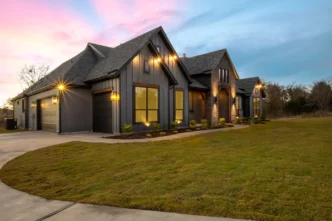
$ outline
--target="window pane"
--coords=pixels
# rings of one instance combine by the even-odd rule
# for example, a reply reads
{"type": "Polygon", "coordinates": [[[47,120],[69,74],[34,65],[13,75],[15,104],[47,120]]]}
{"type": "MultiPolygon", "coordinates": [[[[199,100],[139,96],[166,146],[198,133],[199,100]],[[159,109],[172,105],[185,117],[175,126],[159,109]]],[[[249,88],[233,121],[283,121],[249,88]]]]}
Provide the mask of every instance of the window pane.
{"type": "Polygon", "coordinates": [[[158,120],[158,111],[154,110],[149,110],[148,113],[148,121],[151,122],[157,122],[158,120]]]}
{"type": "Polygon", "coordinates": [[[136,112],[136,116],[135,114],[136,118],[135,121],[138,122],[146,122],[146,111],[144,110],[137,110],[136,112]]]}
{"type": "Polygon", "coordinates": [[[240,97],[236,96],[236,109],[239,109],[239,98],[240,97]]]}
{"type": "Polygon", "coordinates": [[[176,91],[176,109],[183,109],[183,91],[176,91]]]}
{"type": "Polygon", "coordinates": [[[158,109],[158,89],[154,88],[148,88],[148,109],[158,109]]]}
{"type": "Polygon", "coordinates": [[[136,87],[135,90],[135,103],[136,109],[146,109],[146,88],[138,87],[136,87]]]}
{"type": "Polygon", "coordinates": [[[176,120],[183,120],[183,110],[176,110],[176,120]]]}

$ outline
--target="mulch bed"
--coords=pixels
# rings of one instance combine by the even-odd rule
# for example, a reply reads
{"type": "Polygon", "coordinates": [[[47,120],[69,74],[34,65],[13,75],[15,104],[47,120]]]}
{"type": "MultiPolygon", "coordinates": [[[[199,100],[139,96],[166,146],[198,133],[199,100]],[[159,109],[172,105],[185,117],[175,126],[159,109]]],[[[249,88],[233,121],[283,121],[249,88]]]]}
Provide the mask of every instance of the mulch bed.
{"type": "MultiPolygon", "coordinates": [[[[156,132],[152,131],[142,132],[138,132],[126,134],[122,134],[114,136],[103,137],[103,138],[112,139],[146,139],[159,137],[168,136],[180,133],[184,133],[188,132],[199,131],[208,130],[221,129],[220,127],[214,128],[210,128],[204,129],[201,127],[197,127],[195,128],[178,128],[176,131],[172,130],[161,130],[156,132]],[[161,134],[161,132],[163,132],[166,134],[161,134]],[[147,136],[149,134],[152,136],[147,136]]],[[[231,127],[235,126],[233,125],[227,125],[223,128],[231,127]]]]}

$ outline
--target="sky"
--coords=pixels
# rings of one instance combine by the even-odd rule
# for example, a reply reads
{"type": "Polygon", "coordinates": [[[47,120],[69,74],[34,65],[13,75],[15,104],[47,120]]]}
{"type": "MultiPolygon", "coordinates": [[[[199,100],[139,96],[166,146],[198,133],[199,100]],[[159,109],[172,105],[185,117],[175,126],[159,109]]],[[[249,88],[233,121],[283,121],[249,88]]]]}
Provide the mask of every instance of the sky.
{"type": "Polygon", "coordinates": [[[264,80],[285,84],[299,83],[309,85],[313,82],[332,76],[332,0],[238,0],[234,1],[224,0],[73,0],[1,0],[0,15],[0,39],[1,43],[0,54],[0,107],[8,97],[13,97],[22,91],[18,76],[19,72],[25,64],[43,63],[50,66],[50,71],[85,48],[88,42],[100,44],[112,47],[159,26],[162,26],[179,55],[186,53],[188,57],[221,49],[226,47],[241,78],[258,76],[264,80]]]}

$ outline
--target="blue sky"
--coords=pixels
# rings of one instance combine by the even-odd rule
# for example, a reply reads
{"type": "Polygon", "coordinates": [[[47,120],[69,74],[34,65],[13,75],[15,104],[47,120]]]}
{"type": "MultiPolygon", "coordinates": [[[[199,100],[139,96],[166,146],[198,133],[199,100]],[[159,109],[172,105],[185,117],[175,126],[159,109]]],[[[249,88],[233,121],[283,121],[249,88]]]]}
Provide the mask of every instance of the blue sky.
{"type": "Polygon", "coordinates": [[[163,26],[174,47],[180,55],[184,53],[188,56],[192,56],[217,50],[227,48],[241,78],[258,76],[265,80],[286,84],[296,83],[307,84],[332,76],[332,0],[239,0],[235,1],[215,0],[200,1],[196,0],[130,0],[126,1],[104,0],[5,0],[0,9],[0,27],[1,31],[0,40],[5,43],[0,53],[3,63],[0,82],[0,106],[7,97],[13,97],[22,90],[18,82],[17,74],[23,65],[37,62],[49,64],[52,70],[64,61],[83,50],[88,42],[92,42],[110,46],[114,46],[158,26],[163,26]]]}

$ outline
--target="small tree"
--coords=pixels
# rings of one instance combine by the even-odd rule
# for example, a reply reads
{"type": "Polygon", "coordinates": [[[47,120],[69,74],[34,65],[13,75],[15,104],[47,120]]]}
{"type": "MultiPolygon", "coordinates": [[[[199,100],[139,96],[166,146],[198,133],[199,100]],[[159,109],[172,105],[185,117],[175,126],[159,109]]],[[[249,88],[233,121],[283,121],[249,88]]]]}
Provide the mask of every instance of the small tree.
{"type": "Polygon", "coordinates": [[[47,65],[38,63],[36,64],[24,65],[24,66],[18,74],[22,88],[25,89],[29,87],[47,75],[49,69],[49,65],[47,65]]]}
{"type": "Polygon", "coordinates": [[[330,108],[332,96],[332,88],[328,81],[327,80],[323,80],[321,81],[315,82],[311,90],[311,95],[310,99],[318,106],[320,110],[329,110],[330,108]]]}

